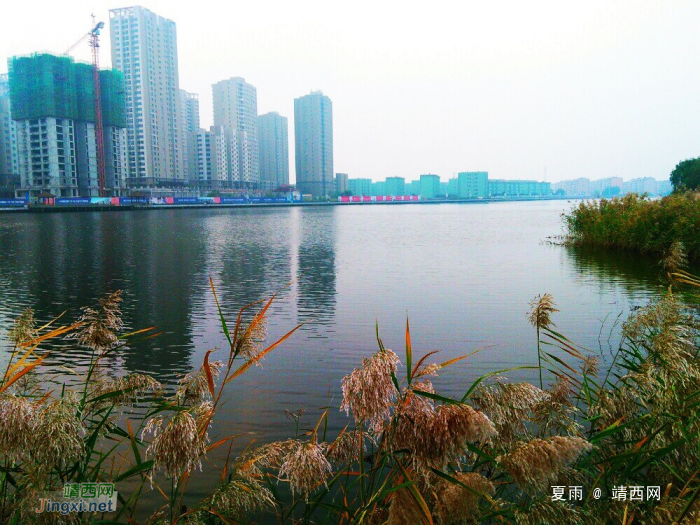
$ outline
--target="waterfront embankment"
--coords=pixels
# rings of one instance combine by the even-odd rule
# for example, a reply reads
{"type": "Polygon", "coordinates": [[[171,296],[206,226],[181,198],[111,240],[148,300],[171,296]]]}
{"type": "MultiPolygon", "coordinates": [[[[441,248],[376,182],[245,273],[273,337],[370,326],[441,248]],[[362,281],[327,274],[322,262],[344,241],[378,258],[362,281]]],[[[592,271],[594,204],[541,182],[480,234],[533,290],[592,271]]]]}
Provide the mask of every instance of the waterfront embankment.
{"type": "Polygon", "coordinates": [[[119,206],[100,204],[69,204],[53,205],[35,204],[4,206],[0,202],[0,213],[52,213],[75,212],[102,212],[146,210],[181,209],[220,209],[235,208],[240,209],[267,208],[349,206],[402,205],[472,204],[484,204],[504,202],[555,201],[577,200],[579,199],[555,196],[547,197],[524,197],[481,199],[439,199],[408,201],[375,201],[341,202],[334,201],[306,202],[295,201],[289,202],[246,202],[227,204],[218,204],[207,202],[184,204],[175,204],[153,203],[118,205],[119,206]]]}

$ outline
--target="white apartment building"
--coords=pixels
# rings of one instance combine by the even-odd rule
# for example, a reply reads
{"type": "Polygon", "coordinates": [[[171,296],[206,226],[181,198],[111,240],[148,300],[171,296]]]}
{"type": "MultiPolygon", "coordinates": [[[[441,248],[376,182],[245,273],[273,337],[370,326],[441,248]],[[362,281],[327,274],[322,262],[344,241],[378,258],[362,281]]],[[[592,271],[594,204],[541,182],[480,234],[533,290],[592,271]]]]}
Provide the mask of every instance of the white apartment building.
{"type": "Polygon", "coordinates": [[[199,129],[196,134],[196,145],[197,181],[199,186],[204,189],[215,189],[224,188],[229,186],[228,181],[229,172],[228,165],[228,143],[224,129],[220,126],[212,126],[210,130],[199,129]]]}
{"type": "Polygon", "coordinates": [[[181,130],[181,139],[182,163],[184,171],[184,178],[187,183],[191,183],[197,180],[197,169],[198,164],[197,151],[197,134],[200,128],[199,98],[197,94],[191,93],[181,89],[180,92],[180,102],[181,116],[180,120],[181,130]]]}
{"type": "Polygon", "coordinates": [[[176,24],[140,6],[134,6],[110,10],[112,65],[124,74],[127,113],[128,184],[131,188],[168,187],[183,185],[185,170],[182,155],[181,120],[176,24]]]}
{"type": "Polygon", "coordinates": [[[246,82],[244,78],[234,77],[212,85],[213,93],[214,125],[223,127],[229,146],[229,179],[234,186],[245,187],[257,187],[260,181],[258,132],[257,119],[257,92],[255,87],[246,82]]]}
{"type": "MultiPolygon", "coordinates": [[[[33,120],[17,120],[17,142],[19,162],[19,170],[21,174],[21,187],[33,197],[38,197],[45,193],[58,197],[76,197],[80,195],[78,183],[77,148],[75,120],[63,118],[46,117],[33,120]]],[[[87,179],[97,179],[96,157],[94,162],[88,162],[87,179]]],[[[91,123],[91,133],[94,137],[94,127],[91,123]]]]}
{"type": "Polygon", "coordinates": [[[587,178],[579,178],[572,180],[566,180],[552,184],[552,190],[555,192],[559,190],[563,190],[565,195],[570,196],[588,196],[591,192],[591,181],[587,178]]]}
{"type": "Polygon", "coordinates": [[[654,195],[658,195],[658,183],[653,177],[646,177],[642,178],[637,178],[623,183],[623,193],[633,193],[654,195]]]}
{"type": "Polygon", "coordinates": [[[288,139],[288,123],[287,118],[280,115],[275,111],[258,116],[258,130],[260,174],[261,185],[264,189],[273,190],[280,186],[289,184],[289,162],[288,139]]]}
{"type": "Polygon", "coordinates": [[[592,180],[590,183],[590,193],[594,196],[603,196],[607,197],[622,194],[623,190],[623,179],[620,177],[610,177],[605,179],[592,180]]]}

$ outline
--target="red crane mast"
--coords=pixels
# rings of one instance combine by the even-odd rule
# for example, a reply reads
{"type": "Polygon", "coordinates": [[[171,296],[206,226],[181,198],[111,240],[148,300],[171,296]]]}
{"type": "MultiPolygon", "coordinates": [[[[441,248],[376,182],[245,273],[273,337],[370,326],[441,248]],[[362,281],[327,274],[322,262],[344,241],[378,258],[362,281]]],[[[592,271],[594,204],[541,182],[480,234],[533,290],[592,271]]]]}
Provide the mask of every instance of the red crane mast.
{"type": "Polygon", "coordinates": [[[98,190],[101,197],[107,196],[105,171],[104,134],[102,111],[101,89],[99,69],[99,39],[100,31],[104,26],[103,22],[95,23],[95,16],[92,14],[93,25],[93,29],[67,50],[64,54],[67,55],[79,44],[89,37],[89,44],[92,50],[93,68],[94,99],[95,121],[95,128],[97,151],[98,185],[98,190]]]}
{"type": "MultiPolygon", "coordinates": [[[[92,49],[93,63],[93,72],[95,107],[95,127],[97,147],[98,179],[98,184],[99,196],[104,197],[108,195],[105,186],[105,164],[104,141],[104,134],[102,113],[101,89],[99,67],[99,37],[100,31],[104,26],[104,22],[100,22],[95,25],[91,32],[90,41],[90,45],[92,49]]],[[[95,22],[95,18],[93,14],[93,25],[95,22]]]]}

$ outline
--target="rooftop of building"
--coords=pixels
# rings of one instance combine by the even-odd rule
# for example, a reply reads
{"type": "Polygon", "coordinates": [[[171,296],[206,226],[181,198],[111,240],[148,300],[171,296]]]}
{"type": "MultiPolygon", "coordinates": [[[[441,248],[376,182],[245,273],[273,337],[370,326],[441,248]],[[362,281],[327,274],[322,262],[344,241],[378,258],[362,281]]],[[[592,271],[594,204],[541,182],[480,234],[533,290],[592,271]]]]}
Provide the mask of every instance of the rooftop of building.
{"type": "Polygon", "coordinates": [[[114,8],[109,10],[110,18],[114,18],[114,15],[118,15],[131,14],[131,11],[138,10],[147,13],[152,14],[165,21],[175,24],[173,20],[168,19],[157,14],[147,8],[137,5],[132,6],[127,6],[118,8],[114,8]]]}

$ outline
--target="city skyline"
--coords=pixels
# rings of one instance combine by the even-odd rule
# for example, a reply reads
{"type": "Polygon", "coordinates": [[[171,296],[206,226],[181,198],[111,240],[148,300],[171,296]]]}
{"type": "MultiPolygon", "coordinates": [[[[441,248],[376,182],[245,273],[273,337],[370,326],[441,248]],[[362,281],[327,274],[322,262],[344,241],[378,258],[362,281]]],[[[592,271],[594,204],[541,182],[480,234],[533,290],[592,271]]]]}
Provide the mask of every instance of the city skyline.
{"type": "MultiPolygon", "coordinates": [[[[625,13],[625,25],[613,23],[623,3],[595,3],[580,9],[545,3],[501,9],[466,4],[451,10],[483,21],[483,27],[460,43],[453,21],[446,37],[413,39],[410,29],[417,25],[415,8],[409,7],[395,24],[381,34],[390,6],[383,6],[374,21],[360,21],[365,5],[338,22],[327,50],[317,49],[330,31],[314,14],[305,22],[293,7],[278,3],[241,6],[240,16],[255,21],[258,12],[269,12],[271,20],[243,25],[239,34],[211,29],[211,11],[205,2],[195,11],[189,3],[152,1],[141,5],[178,24],[178,53],[180,57],[180,88],[199,95],[204,129],[213,124],[210,84],[231,75],[244,77],[259,90],[259,114],[274,111],[291,118],[294,98],[320,87],[335,101],[335,168],[352,176],[380,180],[389,176],[413,177],[432,171],[447,179],[466,169],[484,169],[505,179],[544,179],[553,182],[581,177],[665,178],[679,160],[696,156],[692,136],[700,131],[694,116],[698,108],[689,86],[696,85],[698,73],[682,66],[696,47],[698,37],[682,28],[700,13],[698,6],[680,2],[669,8],[641,2],[625,13]],[[281,25],[288,18],[310,26],[309,34],[293,35],[281,25]],[[518,29],[514,22],[527,11],[534,27],[518,29]],[[369,113],[382,125],[362,127],[369,113]],[[352,23],[361,33],[357,42],[349,40],[352,23]],[[502,29],[497,22],[496,11],[503,11],[502,29]],[[365,61],[366,70],[357,70],[359,61],[365,61]]],[[[66,8],[31,0],[20,9],[11,5],[1,24],[0,58],[46,49],[59,54],[87,30],[93,6],[78,0],[66,8]],[[46,16],[30,20],[24,14],[31,5],[46,16]]],[[[438,3],[426,16],[428,20],[451,11],[449,3],[438,3]]],[[[108,11],[125,5],[109,2],[95,11],[99,19],[108,20],[108,11]]],[[[88,59],[88,47],[76,49],[76,59],[88,59]]],[[[101,57],[103,67],[111,65],[105,45],[101,57]]],[[[103,41],[113,38],[105,28],[103,41]]]]}

